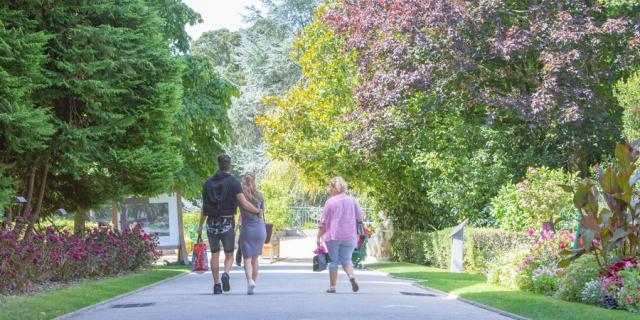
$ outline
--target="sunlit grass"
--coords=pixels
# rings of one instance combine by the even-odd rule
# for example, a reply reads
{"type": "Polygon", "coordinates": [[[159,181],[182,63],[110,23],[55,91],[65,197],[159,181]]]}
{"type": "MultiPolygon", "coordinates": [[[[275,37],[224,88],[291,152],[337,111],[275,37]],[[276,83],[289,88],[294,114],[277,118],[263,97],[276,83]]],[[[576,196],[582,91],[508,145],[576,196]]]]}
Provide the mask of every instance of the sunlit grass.
{"type": "Polygon", "coordinates": [[[0,297],[0,319],[50,319],[85,307],[163,280],[189,271],[188,267],[184,266],[177,267],[157,267],[138,273],[101,280],[87,280],[75,285],[46,291],[30,296],[10,296],[0,297]]]}
{"type": "Polygon", "coordinates": [[[449,293],[456,296],[532,319],[546,319],[551,320],[564,319],[595,320],[600,319],[604,320],[617,319],[640,319],[640,315],[618,310],[608,310],[585,304],[568,302],[537,294],[502,287],[486,283],[485,276],[475,274],[451,273],[444,270],[425,266],[403,263],[381,263],[367,266],[373,269],[387,273],[398,277],[415,279],[425,286],[449,293]]]}

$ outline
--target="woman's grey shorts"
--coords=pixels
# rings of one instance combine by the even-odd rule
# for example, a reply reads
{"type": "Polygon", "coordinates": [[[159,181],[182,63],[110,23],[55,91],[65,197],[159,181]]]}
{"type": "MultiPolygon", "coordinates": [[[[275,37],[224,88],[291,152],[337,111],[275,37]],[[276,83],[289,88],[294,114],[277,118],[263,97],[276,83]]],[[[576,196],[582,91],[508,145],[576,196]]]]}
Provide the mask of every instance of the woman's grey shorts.
{"type": "Polygon", "coordinates": [[[331,240],[326,242],[327,249],[331,260],[329,267],[329,271],[338,271],[338,264],[342,265],[344,269],[347,266],[351,265],[351,261],[353,252],[356,246],[357,238],[350,240],[331,240]]]}

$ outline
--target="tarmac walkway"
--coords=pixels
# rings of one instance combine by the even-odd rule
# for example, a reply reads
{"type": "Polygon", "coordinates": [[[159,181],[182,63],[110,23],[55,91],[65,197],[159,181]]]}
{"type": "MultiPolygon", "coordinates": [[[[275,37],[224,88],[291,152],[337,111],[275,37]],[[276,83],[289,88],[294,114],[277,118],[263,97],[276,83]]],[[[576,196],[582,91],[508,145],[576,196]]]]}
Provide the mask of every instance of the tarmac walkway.
{"type": "Polygon", "coordinates": [[[361,288],[359,293],[353,293],[344,273],[340,273],[336,295],[324,293],[328,286],[328,272],[314,273],[309,262],[284,262],[262,265],[254,296],[246,295],[246,283],[242,269],[234,266],[231,275],[231,291],[220,295],[212,295],[212,278],[210,272],[192,273],[165,281],[129,295],[102,303],[62,317],[62,319],[116,319],[120,320],[135,319],[331,319],[444,319],[448,320],[489,319],[510,319],[496,313],[414,286],[412,282],[389,277],[376,271],[358,270],[356,276],[361,288]]]}

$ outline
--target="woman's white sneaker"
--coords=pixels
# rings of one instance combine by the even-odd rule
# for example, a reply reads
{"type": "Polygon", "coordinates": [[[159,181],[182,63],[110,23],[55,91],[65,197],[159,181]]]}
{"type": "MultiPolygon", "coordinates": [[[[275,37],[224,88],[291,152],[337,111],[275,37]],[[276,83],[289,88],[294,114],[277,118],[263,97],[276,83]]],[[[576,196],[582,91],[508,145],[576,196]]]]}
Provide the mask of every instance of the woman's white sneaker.
{"type": "Polygon", "coordinates": [[[255,283],[256,282],[252,281],[248,284],[247,289],[247,294],[249,295],[253,295],[254,293],[255,287],[255,283]]]}

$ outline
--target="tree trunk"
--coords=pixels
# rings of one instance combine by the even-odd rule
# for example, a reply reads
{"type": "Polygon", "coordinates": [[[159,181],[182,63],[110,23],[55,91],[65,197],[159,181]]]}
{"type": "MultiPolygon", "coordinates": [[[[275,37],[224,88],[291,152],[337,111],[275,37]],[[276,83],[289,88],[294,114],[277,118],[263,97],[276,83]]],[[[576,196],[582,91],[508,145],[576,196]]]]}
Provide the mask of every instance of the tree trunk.
{"type": "Polygon", "coordinates": [[[13,220],[13,215],[11,205],[10,203],[8,207],[7,207],[5,212],[7,212],[7,216],[5,217],[5,221],[8,222],[12,222],[13,220]]]}
{"type": "Polygon", "coordinates": [[[84,209],[80,208],[78,208],[75,214],[74,219],[74,234],[77,235],[81,235],[84,233],[85,221],[85,214],[84,209]]]}
{"type": "Polygon", "coordinates": [[[112,201],[111,205],[112,223],[115,229],[118,230],[118,212],[117,203],[116,201],[112,201]]]}
{"type": "Polygon", "coordinates": [[[179,235],[179,244],[178,257],[178,261],[182,261],[184,264],[188,264],[188,260],[185,240],[184,235],[183,214],[181,190],[179,187],[175,189],[177,204],[178,225],[179,235]]]}
{"type": "Polygon", "coordinates": [[[25,213],[29,210],[32,201],[34,188],[36,171],[38,163],[40,158],[38,157],[37,157],[33,164],[31,168],[30,176],[28,185],[27,198],[27,202],[25,205],[23,212],[25,213]]]}
{"type": "Polygon", "coordinates": [[[45,165],[40,187],[36,209],[33,217],[34,221],[34,222],[38,220],[41,211],[44,194],[46,188],[46,184],[48,173],[49,167],[49,163],[48,159],[45,163],[45,165]]]}

